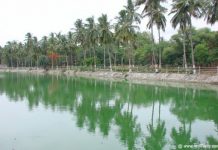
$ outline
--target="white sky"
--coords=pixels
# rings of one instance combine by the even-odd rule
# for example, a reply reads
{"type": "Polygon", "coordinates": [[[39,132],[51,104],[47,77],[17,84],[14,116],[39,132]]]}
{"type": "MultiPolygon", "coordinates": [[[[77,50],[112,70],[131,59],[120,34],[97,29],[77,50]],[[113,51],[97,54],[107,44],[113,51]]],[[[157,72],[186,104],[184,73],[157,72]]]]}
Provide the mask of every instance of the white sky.
{"type": "MultiPolygon", "coordinates": [[[[23,41],[26,33],[29,32],[36,36],[40,39],[42,36],[47,35],[52,32],[60,32],[65,33],[69,31],[73,26],[76,19],[80,18],[84,20],[88,17],[93,16],[97,19],[102,13],[108,14],[109,19],[112,20],[125,5],[127,0],[0,0],[0,45],[4,45],[8,41],[16,40],[19,41],[23,41]]],[[[218,30],[218,23],[212,26],[208,25],[202,20],[193,20],[193,25],[198,28],[207,27],[205,26],[212,28],[212,30],[218,30]]],[[[171,26],[168,18],[167,27],[163,37],[168,40],[170,36],[176,32],[171,26]]],[[[140,26],[142,31],[146,30],[146,19],[142,19],[144,20],[140,26]]],[[[171,4],[167,4],[168,6],[171,4]]]]}

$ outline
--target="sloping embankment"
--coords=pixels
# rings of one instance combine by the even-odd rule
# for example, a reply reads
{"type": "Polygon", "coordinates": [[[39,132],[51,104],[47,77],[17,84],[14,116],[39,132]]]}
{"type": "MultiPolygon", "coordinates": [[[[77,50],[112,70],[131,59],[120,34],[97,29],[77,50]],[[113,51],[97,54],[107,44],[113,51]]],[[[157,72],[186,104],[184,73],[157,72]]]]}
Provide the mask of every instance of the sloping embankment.
{"type": "Polygon", "coordinates": [[[197,74],[196,75],[188,74],[184,74],[164,73],[133,73],[111,72],[95,71],[97,72],[85,71],[75,71],[71,70],[67,71],[57,70],[52,70],[46,71],[41,69],[37,70],[29,70],[15,69],[11,70],[7,69],[2,69],[0,72],[17,72],[24,73],[43,74],[63,75],[71,76],[75,76],[92,78],[107,79],[125,79],[131,81],[136,81],[140,82],[149,81],[164,81],[177,82],[196,83],[218,84],[218,75],[197,74]]]}

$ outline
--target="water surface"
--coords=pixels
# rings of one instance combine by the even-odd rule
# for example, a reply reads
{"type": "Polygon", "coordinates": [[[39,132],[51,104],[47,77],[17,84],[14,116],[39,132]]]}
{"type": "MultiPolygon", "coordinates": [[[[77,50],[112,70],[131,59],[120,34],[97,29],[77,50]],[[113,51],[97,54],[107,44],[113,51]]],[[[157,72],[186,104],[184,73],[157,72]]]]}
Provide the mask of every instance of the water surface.
{"type": "Polygon", "coordinates": [[[160,150],[164,150],[173,149],[180,144],[198,144],[196,143],[218,145],[218,91],[206,90],[193,87],[173,87],[153,85],[138,85],[125,82],[100,81],[91,79],[51,76],[44,76],[13,74],[8,73],[0,75],[0,150],[73,150],[112,150],[132,150],[136,149],[141,150],[145,149],[160,150]]]}

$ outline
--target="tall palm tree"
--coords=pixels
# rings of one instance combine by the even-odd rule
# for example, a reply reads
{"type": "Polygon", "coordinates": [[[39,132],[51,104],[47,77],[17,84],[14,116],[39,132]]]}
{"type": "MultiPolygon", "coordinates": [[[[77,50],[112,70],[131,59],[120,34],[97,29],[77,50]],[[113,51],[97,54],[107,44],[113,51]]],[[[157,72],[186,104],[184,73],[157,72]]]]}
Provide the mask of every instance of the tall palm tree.
{"type": "Polygon", "coordinates": [[[120,14],[119,18],[118,22],[116,26],[116,37],[120,42],[126,51],[127,51],[129,63],[129,72],[133,71],[131,69],[131,41],[135,40],[134,39],[135,34],[134,29],[134,27],[130,24],[127,22],[126,21],[126,12],[127,11],[123,10],[118,14],[120,14]],[[120,19],[121,22],[119,22],[120,19]]]}
{"type": "Polygon", "coordinates": [[[86,30],[85,32],[85,28],[82,20],[81,19],[77,19],[75,23],[74,24],[75,28],[74,31],[75,29],[74,36],[76,45],[78,45],[82,47],[83,49],[83,63],[85,63],[86,57],[86,43],[85,43],[87,38],[85,34],[86,30]]]}
{"type": "Polygon", "coordinates": [[[196,73],[195,62],[194,55],[194,51],[192,37],[192,16],[198,18],[200,18],[202,15],[202,5],[200,1],[198,0],[173,0],[173,7],[171,13],[175,14],[172,20],[172,22],[175,24],[172,26],[176,27],[178,23],[178,22],[182,21],[184,23],[182,23],[184,27],[182,28],[183,32],[187,32],[189,36],[191,48],[191,51],[193,71],[194,75],[196,73]],[[188,26],[190,30],[189,34],[186,29],[187,25],[188,26]]]}
{"type": "Polygon", "coordinates": [[[186,10],[185,12],[183,7],[182,9],[181,6],[177,3],[180,1],[174,0],[173,2],[172,9],[170,13],[170,14],[174,14],[174,15],[171,20],[171,21],[173,28],[175,28],[179,25],[183,35],[183,57],[184,63],[183,63],[186,70],[187,70],[187,66],[186,51],[186,32],[187,28],[190,23],[191,19],[189,14],[186,10]]]}
{"type": "Polygon", "coordinates": [[[155,41],[154,40],[153,27],[156,22],[156,24],[158,29],[164,29],[165,28],[166,20],[163,14],[163,13],[165,10],[160,4],[160,2],[164,2],[166,0],[137,0],[136,3],[136,5],[140,5],[144,4],[144,8],[142,13],[149,17],[149,21],[147,25],[148,28],[151,29],[152,47],[152,65],[156,66],[155,67],[155,71],[158,72],[157,67],[157,63],[155,54],[154,49],[154,45],[155,41]],[[162,27],[163,25],[163,28],[162,27]]]}
{"type": "Polygon", "coordinates": [[[218,0],[205,0],[205,3],[204,3],[206,7],[205,6],[206,12],[206,18],[208,23],[213,24],[218,21],[218,0]]]}
{"type": "Polygon", "coordinates": [[[135,29],[139,27],[134,24],[135,23],[140,23],[141,21],[141,15],[136,12],[138,8],[134,6],[132,0],[128,0],[127,2],[127,6],[125,6],[125,10],[121,10],[119,13],[119,17],[117,17],[118,21],[116,27],[116,37],[121,40],[121,41],[126,49],[128,54],[129,64],[129,72],[133,71],[132,70],[132,64],[133,50],[132,52],[133,46],[132,47],[134,39],[136,38],[135,29]]]}
{"type": "MultiPolygon", "coordinates": [[[[67,37],[67,45],[70,55],[70,63],[72,66],[73,54],[75,55],[76,52],[75,51],[76,48],[75,39],[72,32],[68,32],[67,37]]],[[[76,59],[74,55],[74,62],[76,65],[76,59]]]]}
{"type": "Polygon", "coordinates": [[[33,39],[33,49],[36,59],[36,66],[38,70],[39,62],[39,56],[40,50],[38,41],[37,37],[34,36],[33,39]]]}
{"type": "Polygon", "coordinates": [[[30,67],[32,67],[32,63],[33,51],[33,37],[31,33],[27,33],[26,36],[26,45],[25,43],[26,47],[26,50],[28,54],[28,56],[30,60],[30,67]]]}
{"type": "Polygon", "coordinates": [[[94,68],[96,71],[96,47],[98,43],[98,31],[97,26],[95,22],[94,17],[90,17],[85,20],[89,23],[86,24],[87,32],[88,44],[93,51],[93,58],[94,64],[94,68]]]}
{"type": "Polygon", "coordinates": [[[108,21],[107,16],[106,14],[102,14],[102,16],[98,18],[99,26],[99,36],[100,42],[104,47],[104,69],[106,65],[105,54],[105,49],[107,49],[109,57],[110,69],[111,72],[112,70],[111,54],[111,52],[109,50],[109,43],[110,45],[113,39],[113,33],[110,31],[111,27],[110,23],[108,21]]]}
{"type": "Polygon", "coordinates": [[[57,33],[59,34],[56,34],[57,40],[57,46],[59,53],[63,53],[63,54],[65,58],[67,71],[69,69],[69,65],[68,58],[69,49],[67,47],[67,39],[64,34],[63,36],[61,33],[57,33]]]}
{"type": "MultiPolygon", "coordinates": [[[[51,54],[53,55],[56,50],[57,44],[57,40],[54,33],[50,33],[50,36],[48,40],[48,47],[51,54]]],[[[52,69],[54,69],[54,61],[52,58],[52,69]]]]}
{"type": "Polygon", "coordinates": [[[162,66],[162,58],[161,60],[162,54],[160,45],[161,41],[160,30],[165,31],[166,23],[166,19],[164,13],[166,12],[166,8],[165,8],[160,5],[159,6],[154,12],[154,16],[153,14],[154,19],[154,23],[156,24],[158,30],[158,34],[159,48],[159,68],[163,67],[162,66]]]}
{"type": "Polygon", "coordinates": [[[193,73],[196,74],[195,58],[194,57],[194,48],[192,36],[192,19],[191,19],[192,17],[199,18],[202,16],[203,5],[201,1],[199,0],[187,0],[185,1],[187,6],[189,1],[189,8],[188,6],[190,18],[190,22],[189,26],[190,26],[189,34],[191,49],[192,54],[190,55],[192,55],[192,59],[193,73]]]}

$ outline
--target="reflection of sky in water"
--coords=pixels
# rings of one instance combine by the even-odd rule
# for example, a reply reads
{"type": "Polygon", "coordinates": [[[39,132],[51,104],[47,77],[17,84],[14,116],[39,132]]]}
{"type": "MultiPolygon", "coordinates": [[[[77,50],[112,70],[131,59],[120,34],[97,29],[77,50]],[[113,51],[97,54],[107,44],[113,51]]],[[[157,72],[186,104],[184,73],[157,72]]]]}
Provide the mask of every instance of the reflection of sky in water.
{"type": "Polygon", "coordinates": [[[0,141],[1,149],[4,150],[18,149],[25,150],[42,150],[46,149],[57,150],[65,149],[63,150],[73,149],[84,150],[91,149],[96,150],[109,149],[118,149],[122,150],[125,149],[121,144],[115,137],[118,129],[114,126],[111,127],[112,133],[111,131],[107,137],[103,138],[99,130],[94,133],[87,132],[87,129],[80,129],[76,126],[75,119],[76,116],[73,116],[72,113],[66,111],[59,112],[61,111],[53,111],[49,109],[44,109],[42,105],[39,105],[36,110],[30,111],[24,101],[17,103],[7,101],[7,97],[4,95],[0,97],[0,118],[1,122],[0,129],[0,141]]]}

